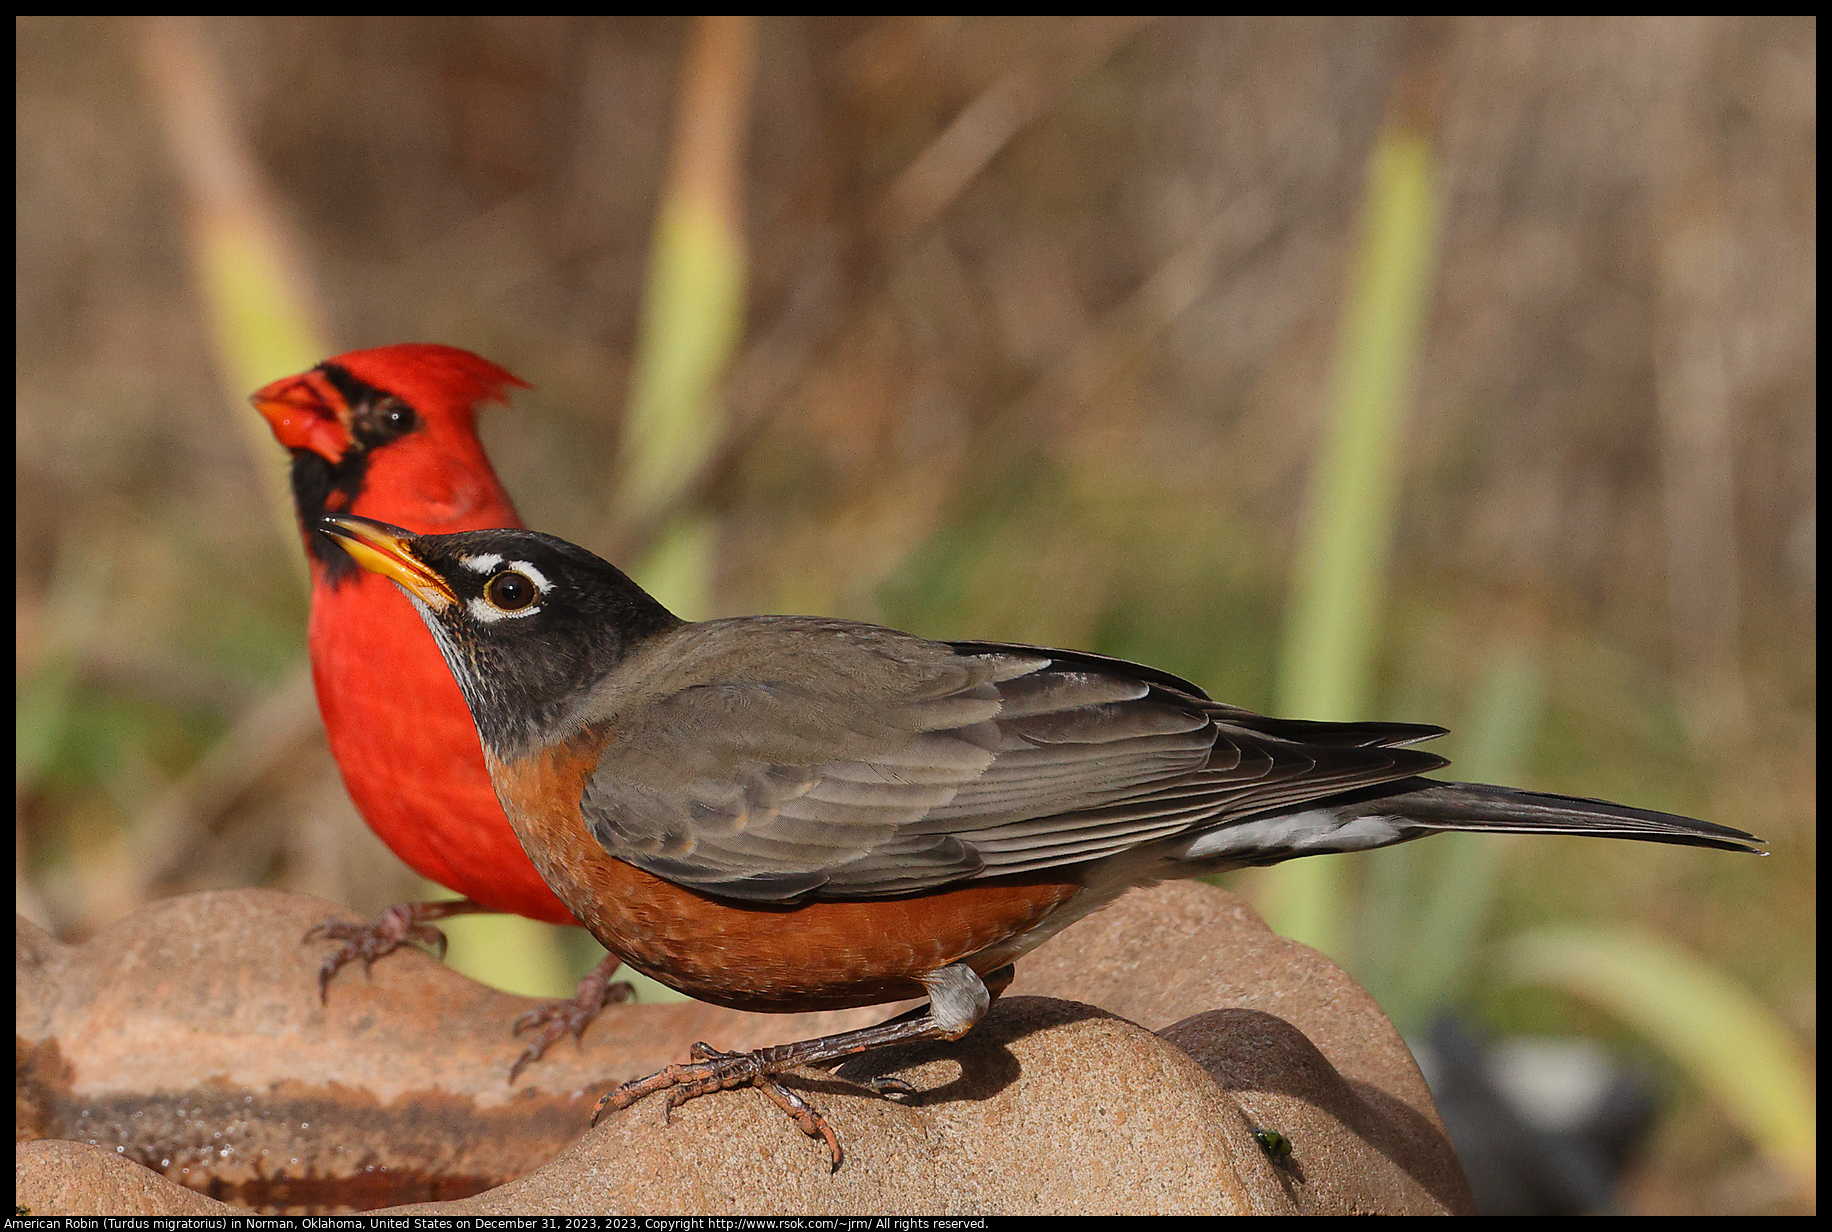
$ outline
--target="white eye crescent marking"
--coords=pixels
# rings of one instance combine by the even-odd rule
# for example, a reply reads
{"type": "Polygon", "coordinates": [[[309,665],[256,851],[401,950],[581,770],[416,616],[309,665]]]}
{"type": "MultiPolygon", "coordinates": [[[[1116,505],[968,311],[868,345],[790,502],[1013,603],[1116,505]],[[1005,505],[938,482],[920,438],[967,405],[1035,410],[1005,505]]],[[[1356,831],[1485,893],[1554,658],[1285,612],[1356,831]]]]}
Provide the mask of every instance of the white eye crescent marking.
{"type": "Polygon", "coordinates": [[[500,554],[491,553],[475,556],[461,557],[458,564],[479,574],[490,574],[501,564],[503,559],[500,554]]]}
{"type": "Polygon", "coordinates": [[[523,574],[533,581],[540,593],[545,594],[550,592],[553,588],[552,583],[534,566],[530,563],[525,561],[513,561],[508,564],[508,568],[523,574]]]}
{"type": "Polygon", "coordinates": [[[503,620],[522,618],[537,614],[540,610],[540,606],[537,602],[515,611],[505,611],[492,605],[480,597],[468,599],[467,608],[472,616],[481,623],[492,623],[503,620]]]}

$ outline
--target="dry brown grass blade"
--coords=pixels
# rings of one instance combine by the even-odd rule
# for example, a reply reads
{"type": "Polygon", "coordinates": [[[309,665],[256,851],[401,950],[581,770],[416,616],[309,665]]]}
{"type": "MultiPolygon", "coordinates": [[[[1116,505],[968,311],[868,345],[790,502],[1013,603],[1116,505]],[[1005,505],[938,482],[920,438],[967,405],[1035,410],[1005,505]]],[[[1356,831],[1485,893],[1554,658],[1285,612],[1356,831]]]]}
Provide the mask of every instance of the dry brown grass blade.
{"type": "Polygon", "coordinates": [[[1073,21],[1061,52],[1053,61],[1028,63],[1000,77],[955,116],[951,123],[908,165],[884,195],[877,209],[876,226],[883,235],[913,235],[935,221],[973,180],[1021,130],[1048,114],[1077,80],[1106,61],[1154,19],[1142,16],[1086,16],[1073,21]]]}

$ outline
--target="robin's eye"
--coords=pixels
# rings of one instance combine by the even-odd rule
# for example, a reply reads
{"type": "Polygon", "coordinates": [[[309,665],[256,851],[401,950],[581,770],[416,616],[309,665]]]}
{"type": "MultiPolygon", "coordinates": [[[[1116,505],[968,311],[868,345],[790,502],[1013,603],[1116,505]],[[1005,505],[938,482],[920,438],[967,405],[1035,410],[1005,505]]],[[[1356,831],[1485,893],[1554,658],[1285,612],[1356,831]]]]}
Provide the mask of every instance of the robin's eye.
{"type": "Polygon", "coordinates": [[[532,580],[519,572],[505,571],[494,576],[485,584],[484,597],[496,609],[506,612],[516,612],[528,608],[536,599],[538,592],[532,580]]]}

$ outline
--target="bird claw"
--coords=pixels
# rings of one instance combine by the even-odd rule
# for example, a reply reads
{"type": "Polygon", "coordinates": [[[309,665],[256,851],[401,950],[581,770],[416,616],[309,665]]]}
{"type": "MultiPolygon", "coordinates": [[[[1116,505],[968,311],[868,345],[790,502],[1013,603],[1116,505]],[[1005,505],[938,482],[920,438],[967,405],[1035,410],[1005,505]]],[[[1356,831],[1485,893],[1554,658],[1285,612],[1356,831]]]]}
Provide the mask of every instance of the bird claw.
{"type": "Polygon", "coordinates": [[[893,1095],[913,1098],[919,1095],[918,1089],[905,1080],[887,1075],[877,1075],[864,1080],[859,1083],[881,1098],[889,1099],[893,1095]]]}
{"type": "Polygon", "coordinates": [[[593,1111],[590,1123],[595,1126],[604,1111],[621,1111],[649,1095],[665,1091],[664,1124],[669,1122],[673,1109],[690,1100],[719,1091],[747,1085],[754,1086],[781,1109],[808,1137],[824,1139],[830,1155],[830,1170],[838,1170],[844,1156],[836,1135],[825,1118],[800,1096],[777,1081],[773,1074],[791,1066],[774,1063],[761,1052],[736,1053],[719,1051],[700,1041],[690,1047],[691,1063],[672,1064],[657,1073],[625,1083],[601,1097],[593,1111]]]}
{"type": "Polygon", "coordinates": [[[353,960],[361,958],[366,974],[374,961],[408,944],[420,945],[433,950],[442,962],[447,948],[447,938],[441,930],[419,919],[415,904],[400,904],[386,908],[366,925],[333,919],[320,922],[304,935],[302,942],[322,939],[344,942],[337,949],[326,955],[319,969],[318,981],[321,1003],[328,1002],[328,984],[339,970],[353,960]]]}
{"type": "Polygon", "coordinates": [[[825,1140],[830,1156],[830,1172],[837,1172],[843,1159],[843,1153],[835,1133],[826,1119],[800,1096],[772,1078],[760,1077],[756,1082],[757,1087],[795,1122],[804,1134],[810,1138],[819,1137],[825,1140]]]}
{"type": "Polygon", "coordinates": [[[606,1005],[628,1001],[634,994],[633,986],[626,981],[606,982],[594,972],[581,982],[573,999],[546,1002],[520,1015],[513,1025],[512,1034],[519,1036],[526,1030],[540,1028],[512,1066],[508,1081],[513,1084],[525,1066],[541,1057],[551,1045],[570,1032],[580,1042],[585,1029],[606,1005]]]}

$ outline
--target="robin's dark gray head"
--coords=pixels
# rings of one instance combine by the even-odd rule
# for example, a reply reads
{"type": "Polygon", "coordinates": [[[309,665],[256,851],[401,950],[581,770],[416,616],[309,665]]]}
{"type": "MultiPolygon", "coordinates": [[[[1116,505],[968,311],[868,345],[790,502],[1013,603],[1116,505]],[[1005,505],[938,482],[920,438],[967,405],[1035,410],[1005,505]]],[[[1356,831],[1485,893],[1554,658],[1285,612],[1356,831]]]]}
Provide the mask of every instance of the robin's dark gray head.
{"type": "Polygon", "coordinates": [[[562,737],[565,717],[595,684],[642,643],[683,623],[618,569],[585,549],[549,535],[516,528],[420,536],[370,518],[326,517],[321,524],[362,567],[394,580],[415,604],[463,692],[485,746],[501,760],[562,737]]]}

